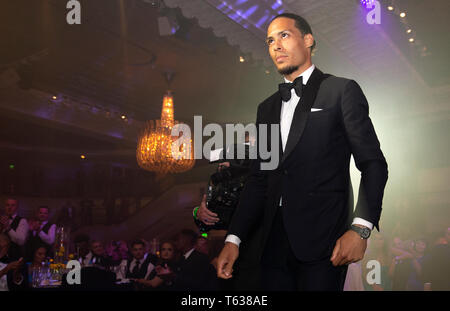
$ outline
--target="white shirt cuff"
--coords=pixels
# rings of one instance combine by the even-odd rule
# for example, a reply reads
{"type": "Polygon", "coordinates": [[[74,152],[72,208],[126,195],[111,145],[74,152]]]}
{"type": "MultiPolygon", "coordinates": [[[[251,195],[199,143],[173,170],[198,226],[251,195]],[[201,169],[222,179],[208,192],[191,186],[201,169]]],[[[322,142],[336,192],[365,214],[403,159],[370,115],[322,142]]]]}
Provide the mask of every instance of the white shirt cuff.
{"type": "Polygon", "coordinates": [[[371,230],[373,229],[373,224],[370,222],[358,217],[355,217],[353,220],[352,225],[356,224],[361,225],[367,227],[371,230]]]}
{"type": "Polygon", "coordinates": [[[239,248],[239,246],[241,242],[240,238],[235,235],[230,234],[226,236],[225,242],[230,242],[237,245],[239,248]]]}

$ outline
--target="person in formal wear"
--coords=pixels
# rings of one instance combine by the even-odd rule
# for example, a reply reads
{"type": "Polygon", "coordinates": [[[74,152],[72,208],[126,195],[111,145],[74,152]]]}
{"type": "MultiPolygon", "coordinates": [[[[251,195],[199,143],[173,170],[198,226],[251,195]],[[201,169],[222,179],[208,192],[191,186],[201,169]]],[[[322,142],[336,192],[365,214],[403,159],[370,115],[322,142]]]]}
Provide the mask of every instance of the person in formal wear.
{"type": "Polygon", "coordinates": [[[439,236],[434,239],[430,250],[423,263],[422,280],[424,284],[424,291],[450,291],[450,283],[448,277],[450,274],[450,253],[449,234],[449,230],[447,230],[444,236],[439,236]]]}
{"type": "Polygon", "coordinates": [[[121,262],[129,257],[129,253],[128,248],[126,241],[122,240],[117,241],[113,240],[111,241],[110,241],[106,248],[106,252],[109,257],[112,261],[113,266],[119,266],[121,262]]]}
{"type": "Polygon", "coordinates": [[[90,238],[88,235],[84,234],[78,234],[74,239],[75,250],[76,252],[76,257],[82,266],[88,266],[91,264],[93,255],[91,250],[90,247],[90,238]]]}
{"type": "Polygon", "coordinates": [[[196,241],[195,246],[194,246],[197,251],[206,255],[210,254],[209,253],[209,242],[207,238],[202,236],[199,236],[196,241]]]}
{"type": "Polygon", "coordinates": [[[5,215],[0,217],[0,224],[2,231],[8,235],[11,241],[10,252],[16,257],[21,257],[24,255],[25,251],[24,247],[27,240],[29,228],[27,220],[17,215],[17,211],[19,206],[19,201],[14,198],[7,198],[5,202],[5,215]]]}
{"type": "Polygon", "coordinates": [[[239,204],[230,225],[225,245],[218,259],[218,277],[228,279],[232,277],[233,265],[239,256],[239,243],[247,239],[248,229],[255,220],[262,216],[262,236],[259,256],[262,268],[262,282],[265,290],[319,290],[342,291],[348,264],[362,260],[367,244],[367,240],[373,227],[378,227],[384,190],[388,175],[387,164],[370,118],[367,101],[360,87],[355,81],[322,73],[312,62],[311,55],[315,42],[311,28],[305,19],[295,14],[285,13],[275,17],[268,26],[267,43],[270,55],[280,74],[284,76],[285,83],[279,84],[279,90],[258,106],[256,126],[267,125],[268,130],[267,137],[258,137],[258,145],[263,141],[268,145],[278,147],[280,158],[276,169],[266,169],[271,159],[262,159],[260,155],[253,162],[250,176],[241,195],[239,204]],[[362,175],[357,205],[354,211],[349,169],[351,154],[362,175]],[[278,128],[280,133],[271,133],[271,128],[278,128]],[[276,137],[282,137],[277,143],[276,137]]]}
{"type": "Polygon", "coordinates": [[[147,279],[153,270],[155,266],[153,262],[154,260],[150,254],[145,252],[145,244],[143,240],[138,239],[131,242],[130,247],[132,258],[124,260],[120,263],[120,268],[117,274],[117,279],[147,279]]]}
{"type": "Polygon", "coordinates": [[[161,291],[166,291],[171,290],[173,285],[173,281],[175,277],[175,273],[178,269],[178,257],[176,252],[174,243],[170,241],[163,241],[160,245],[160,255],[156,263],[155,269],[151,272],[147,279],[136,279],[135,281],[143,286],[147,289],[157,289],[161,291]]]}
{"type": "MultiPolygon", "coordinates": [[[[35,250],[37,246],[41,245],[45,245],[48,251],[48,253],[52,253],[53,246],[55,241],[56,231],[56,224],[49,222],[49,210],[48,206],[40,206],[37,211],[37,219],[31,223],[30,228],[30,232],[29,237],[26,244],[26,248],[28,252],[35,250]]],[[[31,254],[27,254],[30,258],[31,254]]]]}
{"type": "Polygon", "coordinates": [[[219,286],[214,267],[210,263],[208,256],[196,250],[195,245],[199,234],[189,229],[182,229],[177,235],[175,241],[175,248],[182,254],[181,259],[175,272],[175,278],[173,281],[173,290],[180,291],[205,291],[218,290],[219,286]]]}
{"type": "Polygon", "coordinates": [[[92,256],[91,261],[92,265],[106,269],[108,269],[113,266],[113,260],[108,255],[105,250],[104,246],[102,242],[97,240],[95,240],[91,242],[91,250],[92,256]]]}
{"type": "MultiPolygon", "coordinates": [[[[235,271],[233,279],[229,280],[220,280],[220,287],[225,290],[247,291],[252,290],[260,290],[260,266],[255,262],[258,251],[258,243],[254,243],[260,239],[261,231],[261,227],[256,220],[249,231],[248,237],[246,241],[240,245],[240,255],[235,265],[235,271]]],[[[237,159],[236,155],[229,152],[224,153],[219,149],[214,153],[218,154],[217,158],[211,156],[210,161],[215,161],[222,158],[230,160],[218,164],[218,172],[224,172],[224,170],[238,166],[241,168],[238,175],[249,176],[251,159],[237,159]]],[[[207,207],[207,196],[204,194],[200,205],[195,209],[193,214],[196,223],[200,228],[204,226],[213,226],[222,221],[218,213],[214,212],[207,207]]],[[[228,227],[229,220],[225,222],[227,223],[223,230],[214,230],[208,235],[209,244],[216,246],[218,242],[223,244],[228,227]]],[[[256,138],[247,133],[245,134],[245,145],[249,146],[248,153],[255,147],[256,138]]],[[[217,268],[217,260],[220,250],[214,247],[208,254],[214,267],[217,268]]],[[[200,238],[197,242],[203,241],[200,238]]],[[[240,192],[235,194],[240,195],[240,192]]]]}
{"type": "Polygon", "coordinates": [[[9,291],[18,290],[26,288],[27,284],[24,272],[24,262],[23,258],[17,258],[11,255],[10,251],[11,241],[9,236],[4,233],[0,233],[0,291],[9,291]]]}
{"type": "Polygon", "coordinates": [[[27,279],[30,286],[32,285],[33,277],[33,272],[35,269],[39,269],[42,265],[43,262],[45,262],[48,252],[48,250],[47,245],[43,244],[39,245],[34,245],[34,248],[29,251],[29,256],[26,263],[26,268],[25,270],[27,279]]]}

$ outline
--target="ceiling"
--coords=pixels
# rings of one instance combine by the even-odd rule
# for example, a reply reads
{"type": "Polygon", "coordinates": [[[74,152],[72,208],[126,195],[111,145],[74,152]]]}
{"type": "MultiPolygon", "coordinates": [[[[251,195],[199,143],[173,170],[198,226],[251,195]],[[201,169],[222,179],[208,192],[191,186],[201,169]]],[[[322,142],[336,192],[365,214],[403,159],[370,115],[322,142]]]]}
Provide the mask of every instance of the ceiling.
{"type": "MultiPolygon", "coordinates": [[[[144,121],[160,117],[163,94],[169,89],[174,93],[175,119],[192,124],[193,115],[203,115],[203,123],[254,122],[257,104],[276,90],[280,77],[261,55],[265,30],[240,24],[217,10],[219,0],[167,0],[171,7],[165,7],[160,1],[138,0],[108,0],[82,1],[82,25],[67,25],[65,0],[16,0],[3,3],[0,32],[4,48],[0,49],[0,105],[1,121],[0,147],[4,152],[39,149],[71,151],[75,156],[81,151],[96,152],[128,150],[128,162],[134,161],[135,138],[144,121]],[[161,15],[176,18],[180,28],[175,35],[163,36],[159,34],[158,19],[161,15]],[[49,99],[52,95],[65,96],[70,104],[59,104],[57,113],[50,113],[49,99]],[[211,11],[222,16],[221,25],[216,24],[219,19],[206,16],[211,11]],[[175,74],[169,86],[166,79],[167,71],[175,74]],[[120,115],[126,115],[130,122],[121,123],[120,115]],[[244,63],[238,60],[244,55],[244,63]]],[[[357,0],[306,0],[300,1],[284,0],[283,9],[301,14],[311,23],[318,45],[313,62],[324,71],[354,79],[360,83],[371,104],[371,114],[378,120],[392,118],[392,126],[400,126],[399,117],[429,112],[448,116],[450,88],[448,58],[449,53],[449,0],[397,0],[395,5],[407,9],[409,22],[414,28],[415,35],[432,55],[422,58],[407,41],[402,24],[385,10],[388,0],[382,0],[382,25],[373,27],[365,24],[364,10],[357,0]]],[[[246,8],[256,3],[263,9],[271,6],[274,0],[227,1],[246,8]]]]}
{"type": "MultiPolygon", "coordinates": [[[[396,4],[406,10],[408,22],[412,27],[416,36],[422,45],[430,53],[426,56],[422,56],[414,49],[412,49],[410,43],[401,46],[402,52],[410,58],[411,62],[426,82],[431,87],[444,87],[450,85],[450,69],[448,57],[450,53],[450,34],[447,29],[450,29],[450,21],[448,17],[450,10],[450,1],[442,0],[423,1],[421,0],[397,0],[396,4]]],[[[404,31],[393,31],[393,37],[395,42],[402,42],[406,43],[404,31]]]]}
{"type": "Polygon", "coordinates": [[[173,10],[183,28],[174,36],[159,36],[157,20],[160,9],[142,1],[112,1],[108,0],[82,1],[82,25],[68,25],[65,20],[65,4],[60,1],[27,1],[19,0],[5,4],[10,10],[20,14],[8,16],[3,22],[7,27],[2,35],[10,49],[2,49],[0,56],[2,64],[14,63],[24,57],[43,51],[44,55],[26,65],[19,65],[18,70],[25,79],[29,79],[31,87],[46,91],[51,94],[65,94],[77,100],[120,111],[128,116],[141,121],[159,118],[161,111],[162,97],[169,88],[164,74],[168,71],[176,72],[170,87],[175,97],[175,117],[183,121],[192,120],[193,114],[202,114],[208,119],[220,122],[237,119],[232,110],[245,106],[245,114],[251,119],[257,104],[247,91],[258,85],[265,91],[273,84],[273,78],[267,76],[264,71],[248,63],[239,63],[240,49],[228,45],[226,40],[215,37],[212,32],[197,25],[195,21],[184,18],[178,10],[173,10]],[[251,99],[252,105],[241,105],[251,99]]]}

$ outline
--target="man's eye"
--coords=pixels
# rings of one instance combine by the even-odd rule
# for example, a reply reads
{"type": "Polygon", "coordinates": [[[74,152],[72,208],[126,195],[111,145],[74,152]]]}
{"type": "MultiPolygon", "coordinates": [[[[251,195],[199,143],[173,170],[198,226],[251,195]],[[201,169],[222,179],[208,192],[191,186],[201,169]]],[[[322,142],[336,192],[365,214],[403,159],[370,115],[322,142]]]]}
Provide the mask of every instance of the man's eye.
{"type": "Polygon", "coordinates": [[[288,37],[288,34],[287,33],[283,33],[281,36],[284,38],[288,37]]]}
{"type": "Polygon", "coordinates": [[[271,39],[269,40],[267,40],[267,44],[269,45],[273,43],[273,40],[271,39]]]}

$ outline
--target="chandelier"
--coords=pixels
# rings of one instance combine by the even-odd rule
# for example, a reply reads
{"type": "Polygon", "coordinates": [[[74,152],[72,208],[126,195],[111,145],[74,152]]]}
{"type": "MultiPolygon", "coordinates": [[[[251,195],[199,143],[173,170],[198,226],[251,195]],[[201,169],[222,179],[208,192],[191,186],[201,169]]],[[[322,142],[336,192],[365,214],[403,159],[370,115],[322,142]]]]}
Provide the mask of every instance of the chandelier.
{"type": "Polygon", "coordinates": [[[174,120],[174,110],[173,97],[169,90],[163,99],[161,116],[161,120],[153,120],[147,121],[145,126],[139,136],[138,140],[136,156],[138,165],[143,169],[161,174],[172,173],[181,173],[189,170],[194,166],[195,162],[193,154],[193,144],[191,138],[187,143],[179,144],[178,150],[172,150],[173,143],[181,137],[171,135],[173,127],[179,123],[174,120]],[[190,146],[186,145],[190,143],[190,146]]]}

